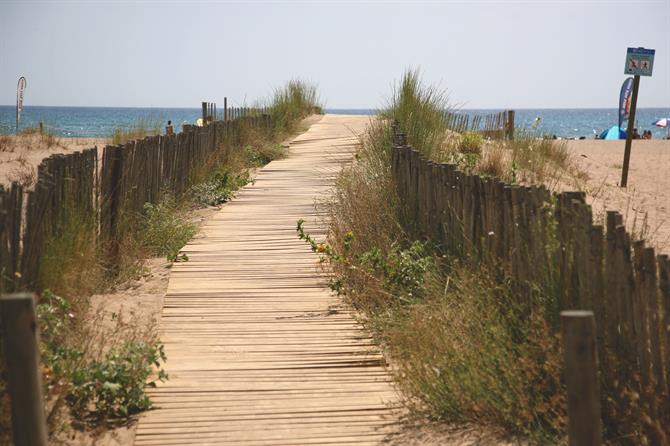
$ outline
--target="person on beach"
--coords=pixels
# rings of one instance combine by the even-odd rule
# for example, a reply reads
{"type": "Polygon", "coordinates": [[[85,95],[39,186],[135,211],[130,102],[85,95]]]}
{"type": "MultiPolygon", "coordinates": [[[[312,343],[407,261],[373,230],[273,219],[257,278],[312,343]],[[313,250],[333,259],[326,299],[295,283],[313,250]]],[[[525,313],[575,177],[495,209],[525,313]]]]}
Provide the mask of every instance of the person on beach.
{"type": "Polygon", "coordinates": [[[639,133],[637,128],[634,128],[633,131],[632,135],[632,139],[640,139],[641,137],[639,133]]]}
{"type": "Polygon", "coordinates": [[[169,136],[173,136],[174,134],[174,129],[172,125],[171,120],[168,120],[166,128],[166,135],[169,136]]]}

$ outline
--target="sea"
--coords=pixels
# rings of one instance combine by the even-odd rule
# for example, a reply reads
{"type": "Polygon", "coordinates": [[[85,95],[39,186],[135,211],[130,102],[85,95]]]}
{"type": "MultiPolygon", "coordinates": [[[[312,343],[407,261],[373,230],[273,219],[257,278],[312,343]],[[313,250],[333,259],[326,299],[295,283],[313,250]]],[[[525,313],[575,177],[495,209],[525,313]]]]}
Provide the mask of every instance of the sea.
{"type": "MultiPolygon", "coordinates": [[[[200,116],[201,108],[165,108],[83,107],[29,106],[24,107],[19,128],[37,127],[41,121],[51,132],[60,137],[109,137],[116,129],[129,127],[141,120],[151,127],[163,128],[170,119],[178,130],[183,123],[194,123],[200,116]]],[[[590,109],[516,109],[515,126],[541,136],[545,135],[568,139],[583,138],[591,139],[597,134],[618,124],[618,110],[614,108],[594,108],[590,109]]],[[[636,125],[640,134],[645,130],[651,130],[654,139],[663,138],[669,133],[666,128],[655,127],[654,123],[662,118],[670,118],[670,107],[666,108],[641,108],[637,110],[636,125]]],[[[0,106],[0,133],[10,134],[15,132],[16,122],[16,106],[0,106]]],[[[374,109],[327,109],[326,113],[335,113],[365,115],[373,115],[378,111],[374,109]]],[[[462,109],[457,112],[475,115],[485,115],[501,111],[494,109],[462,109]]]]}

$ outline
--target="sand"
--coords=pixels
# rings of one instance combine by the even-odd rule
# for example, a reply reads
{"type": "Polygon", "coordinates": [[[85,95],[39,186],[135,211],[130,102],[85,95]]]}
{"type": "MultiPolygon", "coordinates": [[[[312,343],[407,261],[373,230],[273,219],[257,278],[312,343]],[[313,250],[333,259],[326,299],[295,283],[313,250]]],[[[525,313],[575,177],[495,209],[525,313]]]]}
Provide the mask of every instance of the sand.
{"type": "Polygon", "coordinates": [[[37,167],[43,159],[55,154],[66,154],[91,148],[97,146],[101,154],[103,147],[109,143],[109,139],[97,138],[58,138],[34,134],[30,135],[0,135],[0,184],[6,187],[10,185],[13,180],[29,188],[35,184],[37,167]]]}
{"type": "Polygon", "coordinates": [[[580,168],[588,174],[588,179],[583,187],[588,196],[587,202],[592,205],[594,218],[599,224],[605,222],[605,210],[617,210],[622,214],[628,231],[637,238],[644,238],[661,252],[670,253],[670,225],[668,221],[670,209],[670,140],[633,140],[627,189],[619,187],[624,155],[624,141],[579,140],[568,142],[568,148],[573,155],[580,168]]]}

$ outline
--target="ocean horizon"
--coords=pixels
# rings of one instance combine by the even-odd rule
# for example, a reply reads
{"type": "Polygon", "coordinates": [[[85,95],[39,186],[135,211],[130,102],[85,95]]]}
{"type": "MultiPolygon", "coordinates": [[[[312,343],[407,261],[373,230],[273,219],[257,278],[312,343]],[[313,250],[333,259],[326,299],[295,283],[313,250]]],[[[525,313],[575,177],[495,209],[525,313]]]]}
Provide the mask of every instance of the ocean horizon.
{"type": "MultiPolygon", "coordinates": [[[[58,137],[91,138],[111,136],[116,129],[129,127],[141,120],[153,126],[163,128],[169,119],[180,129],[182,124],[193,124],[200,116],[201,108],[139,107],[52,106],[25,106],[22,113],[20,129],[39,126],[40,121],[58,137]]],[[[597,134],[618,124],[618,108],[523,108],[516,110],[515,125],[517,129],[532,131],[539,135],[556,136],[562,138],[592,138],[597,134]]],[[[656,127],[652,124],[662,118],[670,118],[670,107],[665,108],[641,108],[637,110],[636,123],[640,133],[644,130],[651,130],[655,139],[667,136],[667,129],[656,127]]],[[[11,134],[15,132],[15,105],[0,105],[0,133],[11,134]]],[[[326,108],[324,112],[329,113],[363,115],[375,115],[379,109],[371,108],[326,108]]],[[[484,116],[504,109],[462,109],[454,110],[458,113],[484,116]]]]}

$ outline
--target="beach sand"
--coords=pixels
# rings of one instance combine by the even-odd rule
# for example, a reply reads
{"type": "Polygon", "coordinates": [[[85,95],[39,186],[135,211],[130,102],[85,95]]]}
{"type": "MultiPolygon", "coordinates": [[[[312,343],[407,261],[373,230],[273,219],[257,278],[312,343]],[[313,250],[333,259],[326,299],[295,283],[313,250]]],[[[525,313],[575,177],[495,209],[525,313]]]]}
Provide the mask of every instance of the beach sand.
{"type": "Polygon", "coordinates": [[[670,224],[667,220],[670,216],[670,140],[634,140],[632,146],[627,188],[619,187],[623,162],[625,141],[579,140],[568,142],[568,148],[573,155],[580,168],[588,174],[588,179],[583,187],[588,196],[587,202],[592,205],[595,222],[605,224],[606,210],[616,210],[622,214],[628,231],[637,238],[644,238],[660,252],[670,253],[670,224]]]}
{"type": "Polygon", "coordinates": [[[29,135],[0,135],[0,184],[6,187],[10,185],[12,181],[16,181],[28,188],[32,187],[36,179],[37,167],[43,159],[55,154],[66,154],[91,148],[97,146],[99,150],[99,156],[101,156],[102,148],[109,143],[109,139],[97,138],[58,138],[47,135],[31,134],[29,135]]]}

